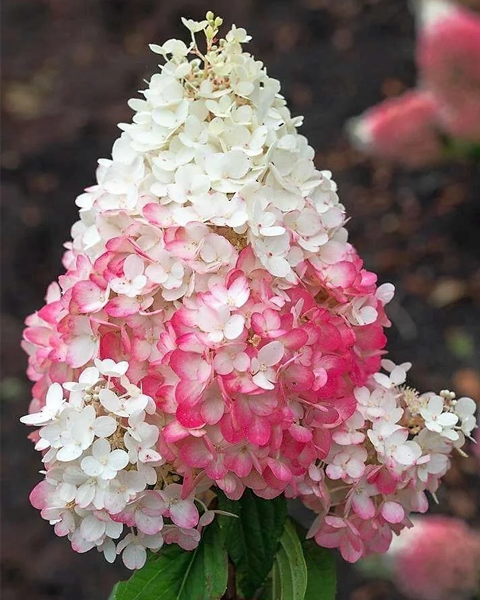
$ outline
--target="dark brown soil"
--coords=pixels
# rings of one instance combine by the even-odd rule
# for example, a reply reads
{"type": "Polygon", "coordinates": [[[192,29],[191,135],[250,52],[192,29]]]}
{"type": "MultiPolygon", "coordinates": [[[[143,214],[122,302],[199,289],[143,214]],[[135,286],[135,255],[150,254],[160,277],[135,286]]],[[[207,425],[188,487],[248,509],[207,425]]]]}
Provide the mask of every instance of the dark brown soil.
{"type": "MultiPolygon", "coordinates": [[[[26,359],[19,347],[24,316],[40,307],[47,284],[61,272],[62,245],[75,218],[74,197],[92,182],[97,158],[107,156],[117,132],[116,123],[131,118],[126,102],[142,85],[142,79],[154,71],[156,60],[146,49],[147,43],[182,35],[180,15],[200,18],[210,8],[253,34],[252,51],[267,64],[272,75],[279,78],[293,111],[306,116],[303,132],[317,150],[316,165],[333,171],[350,216],[351,239],[358,247],[368,267],[378,273],[381,281],[391,281],[397,285],[397,297],[391,307],[390,355],[397,361],[413,360],[412,383],[423,389],[451,388],[480,399],[480,239],[480,167],[472,164],[456,164],[428,171],[408,172],[377,161],[367,160],[350,150],[341,130],[345,120],[384,98],[398,93],[415,82],[413,22],[405,0],[245,0],[222,2],[215,0],[3,0],[3,143],[1,152],[3,245],[1,426],[3,443],[2,511],[2,600],[105,600],[114,582],[126,574],[122,566],[109,566],[95,552],[83,556],[73,553],[65,540],[58,539],[28,503],[28,492],[39,479],[40,462],[17,419],[29,406],[29,385],[24,376],[26,359]]],[[[441,493],[438,511],[455,514],[478,526],[479,484],[474,458],[456,462],[441,493]]],[[[389,584],[361,579],[352,568],[340,565],[338,600],[392,600],[400,597],[389,584]]]]}

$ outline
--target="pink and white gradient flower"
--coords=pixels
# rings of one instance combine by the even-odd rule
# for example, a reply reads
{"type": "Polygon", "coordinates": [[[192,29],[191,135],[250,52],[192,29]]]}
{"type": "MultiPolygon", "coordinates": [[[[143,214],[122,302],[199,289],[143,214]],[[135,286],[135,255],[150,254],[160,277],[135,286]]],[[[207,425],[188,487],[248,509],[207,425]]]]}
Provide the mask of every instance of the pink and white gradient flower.
{"type": "MultiPolygon", "coordinates": [[[[31,493],[32,504],[79,553],[96,547],[110,562],[120,553],[127,568],[141,568],[148,549],[156,551],[166,542],[192,550],[215,515],[210,502],[220,491],[237,501],[248,487],[260,498],[297,497],[318,514],[310,535],[321,545],[338,548],[348,561],[388,548],[393,534],[409,524],[409,513],[428,508],[425,491],[435,492],[449,465],[449,456],[475,429],[474,402],[445,391],[421,395],[404,386],[409,363],[397,366],[382,359],[385,351],[386,304],[393,298],[393,285],[377,285],[377,275],[366,270],[344,228],[346,217],[330,172],[315,170],[313,150],[297,131],[302,119],[292,117],[281,94],[259,92],[280,89],[260,63],[242,49],[236,28],[220,44],[207,47],[207,70],[181,41],[151,48],[165,56],[167,63],[152,78],[143,96],[129,103],[137,115],[123,130],[110,159],[98,162],[97,182],[76,200],[81,212],[64,259],[66,272],[48,290],[45,307],[27,319],[23,345],[29,355],[28,375],[34,382],[30,414],[21,420],[40,429],[31,435],[42,455],[46,477],[31,493]]],[[[424,99],[412,99],[413,111],[422,114],[424,99]]],[[[187,25],[203,32],[202,23],[187,25]]]]}

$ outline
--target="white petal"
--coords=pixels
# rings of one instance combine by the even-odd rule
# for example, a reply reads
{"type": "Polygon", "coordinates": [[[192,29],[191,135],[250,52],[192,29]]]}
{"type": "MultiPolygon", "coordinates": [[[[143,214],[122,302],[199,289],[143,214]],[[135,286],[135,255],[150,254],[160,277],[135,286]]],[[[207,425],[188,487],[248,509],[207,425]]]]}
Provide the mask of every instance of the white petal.
{"type": "Polygon", "coordinates": [[[232,315],[225,326],[224,330],[224,334],[227,339],[231,340],[235,339],[240,336],[243,331],[244,327],[245,320],[243,316],[239,315],[232,315]]]}
{"type": "Polygon", "coordinates": [[[106,416],[102,416],[95,419],[93,426],[93,430],[97,437],[103,438],[107,437],[111,435],[116,431],[117,427],[117,422],[114,418],[106,416]]]}
{"type": "Polygon", "coordinates": [[[362,387],[358,387],[354,389],[354,395],[356,399],[360,404],[367,405],[370,398],[370,392],[367,387],[363,386],[362,387]]]}
{"type": "MultiPolygon", "coordinates": [[[[471,433],[476,426],[476,421],[475,417],[471,416],[470,416],[462,418],[462,420],[461,429],[465,435],[470,436],[471,433]]],[[[37,445],[36,448],[37,450],[37,445]]]]}
{"type": "Polygon", "coordinates": [[[384,305],[388,303],[392,300],[394,296],[395,290],[394,286],[390,283],[385,283],[378,287],[375,295],[384,305]]]}
{"type": "Polygon", "coordinates": [[[97,341],[93,339],[91,333],[88,335],[81,335],[72,339],[69,343],[67,356],[69,361],[68,364],[75,368],[81,367],[90,361],[94,355],[97,347],[97,341]]]}
{"type": "Polygon", "coordinates": [[[273,275],[280,277],[285,277],[289,274],[291,269],[288,261],[284,258],[277,256],[273,256],[265,260],[265,265],[267,269],[273,275]]]}
{"type": "Polygon", "coordinates": [[[104,535],[105,529],[105,522],[98,519],[93,515],[88,515],[82,522],[80,526],[80,531],[85,540],[90,541],[95,541],[99,539],[104,535]]]}
{"type": "Polygon", "coordinates": [[[458,416],[452,413],[442,413],[437,419],[438,423],[444,427],[451,427],[457,424],[458,420],[458,416]]]}
{"type": "Polygon", "coordinates": [[[94,385],[100,378],[99,370],[95,367],[89,367],[82,372],[79,378],[79,383],[94,385]]]}
{"type": "Polygon", "coordinates": [[[63,403],[64,402],[64,398],[62,386],[58,383],[53,383],[49,388],[46,397],[46,405],[50,411],[52,411],[56,413],[63,403]]]}
{"type": "Polygon", "coordinates": [[[426,421],[426,426],[429,430],[437,433],[441,433],[442,431],[442,426],[436,421],[426,421]]]}
{"type": "Polygon", "coordinates": [[[473,416],[476,412],[477,406],[474,400],[468,397],[462,397],[457,400],[455,407],[455,413],[462,418],[473,416]]]}
{"type": "Polygon", "coordinates": [[[100,460],[104,458],[108,458],[111,450],[111,447],[108,441],[104,439],[99,439],[94,442],[92,449],[92,454],[96,459],[100,460]]]}
{"type": "Polygon", "coordinates": [[[377,318],[378,314],[375,308],[368,306],[364,306],[359,312],[359,322],[363,325],[367,325],[375,322],[377,318]]]}
{"type": "Polygon", "coordinates": [[[106,410],[111,412],[115,412],[119,409],[121,405],[120,401],[118,397],[112,390],[106,389],[102,389],[99,394],[99,398],[101,403],[106,410]]]}
{"type": "Polygon", "coordinates": [[[124,497],[124,495],[116,491],[106,491],[104,499],[105,508],[112,514],[117,514],[122,511],[125,507],[127,503],[124,497]]]}
{"type": "Polygon", "coordinates": [[[109,455],[108,462],[108,466],[116,471],[120,471],[127,465],[129,461],[128,454],[124,451],[120,449],[116,449],[109,455]]]}
{"type": "Polygon", "coordinates": [[[45,411],[41,411],[41,412],[29,414],[21,417],[19,421],[27,425],[44,425],[51,422],[51,415],[45,411]]]}
{"type": "Polygon", "coordinates": [[[414,464],[415,460],[421,455],[421,448],[414,442],[407,442],[396,449],[393,454],[394,457],[400,464],[408,466],[414,464]]]}
{"type": "MultiPolygon", "coordinates": [[[[111,359],[105,359],[103,360],[95,359],[95,364],[98,369],[102,374],[106,376],[119,377],[123,376],[127,372],[129,365],[127,361],[121,361],[117,363],[111,359]]],[[[108,390],[101,390],[104,391],[110,391],[108,390]]]]}
{"type": "Polygon", "coordinates": [[[458,440],[460,436],[459,435],[455,430],[451,429],[444,429],[441,433],[442,436],[452,441],[454,441],[458,440]]]}
{"type": "Polygon", "coordinates": [[[85,474],[92,477],[96,477],[100,475],[104,468],[102,464],[93,456],[86,456],[81,462],[81,467],[85,474]]]}
{"type": "Polygon", "coordinates": [[[279,236],[284,234],[285,232],[285,228],[280,226],[273,226],[269,227],[261,227],[259,230],[261,234],[267,237],[279,236]]]}
{"type": "Polygon", "coordinates": [[[406,374],[404,369],[400,366],[395,366],[390,375],[390,378],[393,384],[396,385],[402,384],[405,380],[406,378],[406,374]]]}
{"type": "Polygon", "coordinates": [[[441,414],[443,412],[444,402],[443,398],[439,396],[435,395],[430,398],[430,399],[428,403],[428,411],[433,415],[437,416],[441,414]]]}
{"type": "Polygon", "coordinates": [[[374,377],[375,381],[387,389],[391,387],[391,383],[390,378],[386,375],[382,373],[376,373],[375,372],[374,377]]]}
{"type": "Polygon", "coordinates": [[[266,376],[264,372],[260,371],[255,375],[252,378],[255,384],[259,387],[263,389],[270,390],[274,389],[274,384],[269,381],[266,376]]]}
{"type": "Polygon", "coordinates": [[[56,456],[58,461],[67,462],[74,460],[79,457],[82,453],[82,448],[78,445],[70,444],[59,449],[56,456]]]}
{"type": "Polygon", "coordinates": [[[115,560],[116,556],[116,550],[115,545],[112,540],[107,538],[102,545],[97,548],[102,551],[104,555],[106,561],[112,564],[115,560]]]}
{"type": "Polygon", "coordinates": [[[244,152],[240,150],[231,150],[225,155],[224,162],[224,170],[227,177],[231,177],[235,179],[238,179],[244,176],[247,172],[249,168],[250,164],[250,160],[244,152]]]}
{"type": "Polygon", "coordinates": [[[132,413],[139,411],[144,410],[148,403],[149,397],[141,393],[139,396],[131,398],[125,401],[124,405],[127,412],[132,413]]]}

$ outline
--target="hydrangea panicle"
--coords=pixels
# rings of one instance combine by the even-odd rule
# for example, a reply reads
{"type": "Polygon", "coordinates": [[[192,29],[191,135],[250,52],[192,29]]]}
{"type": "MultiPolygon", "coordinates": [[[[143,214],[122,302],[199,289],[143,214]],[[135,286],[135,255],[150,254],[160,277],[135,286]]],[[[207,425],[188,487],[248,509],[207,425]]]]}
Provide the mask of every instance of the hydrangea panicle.
{"type": "Polygon", "coordinates": [[[208,505],[218,489],[235,501],[248,488],[261,498],[298,497],[319,515],[309,534],[325,547],[339,547],[346,560],[354,561],[370,552],[386,551],[394,533],[409,524],[409,512],[427,509],[426,492],[435,493],[454,448],[460,448],[475,427],[474,402],[448,392],[419,394],[403,386],[409,366],[382,361],[385,351],[386,305],[393,297],[393,285],[379,285],[348,241],[345,213],[329,171],[318,171],[313,164],[314,151],[297,129],[303,119],[291,116],[277,81],[269,77],[262,63],[241,48],[251,37],[234,25],[224,39],[217,39],[219,20],[208,14],[205,22],[183,20],[193,39],[187,44],[176,39],[150,48],[166,60],[139,98],[129,102],[135,114],[113,146],[112,158],[99,160],[96,183],[77,198],[80,219],[74,226],[64,259],[66,272],[48,290],[45,306],[25,321],[24,346],[29,355],[28,375],[34,382],[30,413],[21,421],[39,428],[32,436],[43,457],[45,477],[31,493],[31,502],[78,553],[97,548],[110,562],[120,553],[127,568],[141,568],[147,552],[175,542],[187,551],[195,548],[216,512],[208,505]],[[199,51],[195,35],[206,33],[207,51],[199,51]]]}

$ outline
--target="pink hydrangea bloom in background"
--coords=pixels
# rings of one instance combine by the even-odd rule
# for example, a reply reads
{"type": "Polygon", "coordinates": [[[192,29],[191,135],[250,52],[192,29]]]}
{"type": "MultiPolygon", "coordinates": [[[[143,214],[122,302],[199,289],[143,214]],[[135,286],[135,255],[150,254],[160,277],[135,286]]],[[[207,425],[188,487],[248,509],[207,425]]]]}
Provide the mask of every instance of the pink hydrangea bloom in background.
{"type": "Polygon", "coordinates": [[[392,284],[377,284],[377,275],[365,269],[344,228],[347,218],[330,172],[315,169],[313,149],[297,130],[303,119],[291,116],[276,80],[242,47],[251,37],[234,25],[220,45],[214,45],[207,34],[206,61],[202,63],[194,35],[216,25],[183,20],[193,36],[189,46],[177,39],[150,48],[166,60],[138,98],[129,103],[135,114],[113,146],[111,158],[98,160],[97,182],[77,198],[80,220],[74,224],[64,257],[65,273],[48,288],[45,306],[27,318],[23,345],[29,356],[28,375],[34,383],[30,413],[21,421],[38,429],[30,435],[42,457],[44,479],[31,492],[31,500],[58,535],[67,537],[75,551],[100,550],[111,563],[119,553],[128,568],[140,568],[150,551],[175,542],[188,551],[195,548],[215,514],[207,504],[221,490],[234,501],[248,488],[261,498],[299,498],[318,515],[309,533],[322,546],[339,548],[345,560],[354,561],[370,553],[386,551],[395,532],[410,524],[409,513],[428,510],[427,492],[434,494],[449,466],[449,457],[475,429],[475,402],[448,392],[421,394],[405,386],[409,362],[397,366],[384,358],[388,320],[384,309],[395,293],[392,284]]]}
{"type": "Polygon", "coordinates": [[[392,562],[395,583],[402,593],[415,600],[467,600],[478,591],[480,584],[480,535],[460,520],[444,516],[428,516],[414,519],[414,528],[404,530],[392,545],[387,555],[392,562]]]}
{"type": "Polygon", "coordinates": [[[439,135],[441,129],[440,122],[440,105],[433,94],[425,90],[411,90],[398,97],[387,100],[371,108],[360,117],[351,121],[349,126],[353,141],[358,148],[368,153],[377,154],[394,161],[399,161],[410,167],[418,167],[428,163],[438,161],[443,156],[443,149],[439,135]]]}
{"type": "Polygon", "coordinates": [[[419,84],[432,91],[441,106],[441,116],[445,131],[452,136],[474,141],[480,141],[480,16],[465,8],[444,0],[420,0],[418,10],[417,62],[419,71],[419,84]]]}
{"type": "Polygon", "coordinates": [[[385,158],[415,168],[438,162],[445,154],[445,140],[450,139],[461,144],[480,142],[480,15],[446,0],[417,0],[414,4],[417,23],[417,36],[416,59],[418,70],[417,88],[408,91],[396,98],[385,100],[349,122],[348,128],[353,144],[363,152],[385,158]]]}

